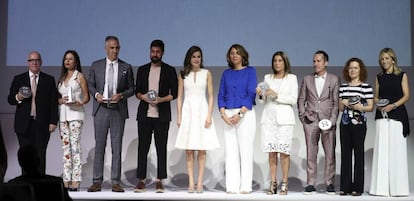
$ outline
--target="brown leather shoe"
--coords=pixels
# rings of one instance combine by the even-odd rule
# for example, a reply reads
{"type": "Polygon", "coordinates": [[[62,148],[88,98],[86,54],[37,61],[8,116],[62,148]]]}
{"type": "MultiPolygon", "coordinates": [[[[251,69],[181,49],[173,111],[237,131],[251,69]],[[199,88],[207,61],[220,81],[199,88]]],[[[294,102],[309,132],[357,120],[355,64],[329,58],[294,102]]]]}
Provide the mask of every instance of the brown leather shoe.
{"type": "Polygon", "coordinates": [[[134,192],[141,193],[141,192],[145,192],[145,182],[142,180],[140,180],[134,189],[134,192]]]}
{"type": "Polygon", "coordinates": [[[164,189],[163,185],[161,181],[157,181],[156,188],[156,193],[164,193],[164,189]]]}
{"type": "Polygon", "coordinates": [[[124,189],[119,185],[121,184],[113,184],[112,187],[112,192],[124,192],[124,189]]]}
{"type": "Polygon", "coordinates": [[[101,183],[93,183],[88,189],[87,191],[90,192],[96,192],[101,191],[101,183]]]}

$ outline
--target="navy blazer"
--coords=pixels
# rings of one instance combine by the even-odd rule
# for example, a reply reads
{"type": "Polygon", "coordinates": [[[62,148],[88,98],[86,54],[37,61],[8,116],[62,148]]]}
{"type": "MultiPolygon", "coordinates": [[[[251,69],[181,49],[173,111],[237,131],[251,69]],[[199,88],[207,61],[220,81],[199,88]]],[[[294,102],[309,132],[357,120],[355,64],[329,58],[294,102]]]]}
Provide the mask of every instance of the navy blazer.
{"type": "MultiPolygon", "coordinates": [[[[36,119],[39,125],[42,130],[49,130],[49,124],[57,125],[58,119],[58,93],[54,77],[45,73],[41,72],[39,74],[35,100],[36,106],[36,119]]],[[[29,127],[32,96],[26,98],[19,104],[16,99],[16,95],[22,86],[26,86],[30,87],[30,81],[29,72],[27,72],[17,75],[13,79],[12,83],[8,97],[8,102],[12,105],[16,105],[16,110],[14,124],[14,129],[17,134],[22,133],[26,133],[29,127]]]]}
{"type": "MultiPolygon", "coordinates": [[[[158,93],[159,97],[164,97],[168,95],[172,95],[175,100],[178,94],[178,81],[177,74],[175,68],[167,64],[162,62],[161,67],[159,86],[159,90],[158,93]]],[[[136,87],[135,94],[139,93],[146,94],[148,90],[148,80],[151,64],[152,63],[148,63],[138,68],[136,79],[136,87]]],[[[163,102],[158,104],[159,118],[162,121],[171,121],[171,107],[170,102],[163,102]]],[[[140,101],[138,108],[137,117],[137,121],[144,120],[147,116],[148,107],[148,103],[144,101],[140,101]]]]}

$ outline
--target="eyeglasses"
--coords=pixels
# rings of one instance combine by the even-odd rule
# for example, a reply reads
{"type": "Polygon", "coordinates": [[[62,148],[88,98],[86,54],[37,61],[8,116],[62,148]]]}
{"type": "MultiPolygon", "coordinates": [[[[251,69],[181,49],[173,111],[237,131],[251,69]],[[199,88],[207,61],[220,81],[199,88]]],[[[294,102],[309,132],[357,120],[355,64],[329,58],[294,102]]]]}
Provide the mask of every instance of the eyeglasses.
{"type": "Polygon", "coordinates": [[[28,59],[27,61],[30,63],[34,62],[38,63],[42,60],[40,59],[28,59]]]}

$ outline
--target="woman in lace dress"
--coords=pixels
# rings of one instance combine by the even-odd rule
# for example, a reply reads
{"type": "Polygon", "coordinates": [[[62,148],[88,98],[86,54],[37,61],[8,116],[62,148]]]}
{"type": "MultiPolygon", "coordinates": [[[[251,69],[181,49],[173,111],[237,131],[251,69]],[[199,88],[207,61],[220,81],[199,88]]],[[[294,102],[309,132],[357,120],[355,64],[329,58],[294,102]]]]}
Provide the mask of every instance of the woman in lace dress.
{"type": "Polygon", "coordinates": [[[264,76],[264,82],[269,86],[264,88],[257,86],[256,91],[260,102],[265,104],[262,114],[261,121],[261,126],[263,151],[269,153],[269,164],[271,180],[270,187],[266,194],[276,194],[278,185],[277,178],[277,173],[278,157],[280,157],[282,172],[282,177],[281,188],[279,194],[285,196],[288,192],[288,176],[290,164],[290,158],[291,144],[294,130],[295,120],[295,115],[293,109],[293,105],[296,104],[298,96],[298,84],[296,75],[292,74],[289,60],[287,54],[281,51],[277,51],[272,58],[272,70],[273,72],[264,76]]]}

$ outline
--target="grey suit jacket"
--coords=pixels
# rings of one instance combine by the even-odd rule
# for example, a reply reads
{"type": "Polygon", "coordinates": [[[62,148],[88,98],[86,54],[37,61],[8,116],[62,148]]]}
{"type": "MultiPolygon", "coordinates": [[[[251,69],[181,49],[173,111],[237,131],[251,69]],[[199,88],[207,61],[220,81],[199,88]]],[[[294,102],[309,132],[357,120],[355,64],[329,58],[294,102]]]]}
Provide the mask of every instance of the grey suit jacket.
{"type": "MultiPolygon", "coordinates": [[[[123,97],[117,104],[119,110],[122,117],[125,119],[129,118],[127,98],[132,96],[134,93],[134,82],[133,73],[131,65],[119,59],[118,60],[118,72],[117,89],[117,93],[122,93],[123,97]]],[[[95,97],[95,94],[98,93],[103,94],[104,90],[105,80],[106,58],[102,59],[94,62],[93,63],[90,69],[88,77],[88,86],[90,94],[93,98],[93,106],[92,115],[95,116],[100,106],[95,97]]]]}
{"type": "Polygon", "coordinates": [[[315,120],[328,119],[331,121],[333,126],[336,125],[338,115],[339,111],[338,104],[339,97],[338,96],[340,79],[335,75],[327,72],[325,83],[320,97],[318,96],[315,83],[315,79],[314,74],[308,75],[304,77],[299,91],[298,102],[298,106],[299,118],[302,123],[307,123],[315,121],[315,120]]]}

